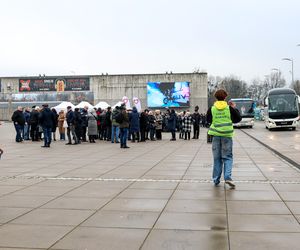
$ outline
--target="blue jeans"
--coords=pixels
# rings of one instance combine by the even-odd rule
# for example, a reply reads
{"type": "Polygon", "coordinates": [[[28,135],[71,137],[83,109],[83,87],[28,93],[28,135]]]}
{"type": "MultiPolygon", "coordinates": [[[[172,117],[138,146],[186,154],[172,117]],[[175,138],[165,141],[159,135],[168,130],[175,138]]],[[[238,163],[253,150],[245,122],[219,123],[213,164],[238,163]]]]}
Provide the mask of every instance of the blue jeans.
{"type": "Polygon", "coordinates": [[[120,134],[121,146],[126,146],[127,144],[128,128],[120,128],[120,134]]]}
{"type": "Polygon", "coordinates": [[[24,126],[22,126],[16,123],[14,123],[14,125],[16,132],[16,142],[21,142],[23,140],[22,137],[24,126]]]}
{"type": "Polygon", "coordinates": [[[150,139],[153,140],[154,139],[155,131],[155,127],[151,127],[150,130],[150,139]]]}
{"type": "Polygon", "coordinates": [[[224,179],[227,180],[231,180],[232,169],[233,161],[232,147],[233,143],[232,138],[228,137],[213,136],[212,147],[212,149],[214,161],[213,172],[213,180],[215,184],[218,184],[220,181],[223,166],[224,164],[224,179]]]}
{"type": "Polygon", "coordinates": [[[24,128],[23,139],[25,140],[29,140],[30,125],[29,125],[25,123],[24,128]]]}
{"type": "Polygon", "coordinates": [[[119,126],[112,125],[111,138],[111,142],[113,143],[114,141],[118,142],[119,140],[119,126]]]}
{"type": "Polygon", "coordinates": [[[52,128],[43,127],[44,140],[44,144],[45,146],[49,146],[51,142],[51,138],[52,128]]]}

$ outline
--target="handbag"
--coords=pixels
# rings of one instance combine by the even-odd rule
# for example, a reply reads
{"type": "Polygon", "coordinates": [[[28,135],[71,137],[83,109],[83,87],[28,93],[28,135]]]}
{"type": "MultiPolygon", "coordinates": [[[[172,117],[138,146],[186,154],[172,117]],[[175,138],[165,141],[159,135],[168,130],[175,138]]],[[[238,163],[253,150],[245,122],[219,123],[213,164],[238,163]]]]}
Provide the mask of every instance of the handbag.
{"type": "Polygon", "coordinates": [[[63,123],[63,128],[67,128],[68,126],[67,121],[65,119],[63,123]]]}

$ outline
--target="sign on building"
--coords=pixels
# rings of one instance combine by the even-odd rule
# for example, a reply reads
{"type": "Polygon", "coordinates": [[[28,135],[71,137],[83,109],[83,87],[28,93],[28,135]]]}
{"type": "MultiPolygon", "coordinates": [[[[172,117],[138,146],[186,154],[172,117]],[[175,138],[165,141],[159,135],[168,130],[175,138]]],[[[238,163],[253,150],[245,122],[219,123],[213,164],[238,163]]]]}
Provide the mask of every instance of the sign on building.
{"type": "Polygon", "coordinates": [[[71,91],[89,91],[90,87],[89,78],[34,78],[27,78],[25,79],[19,79],[19,92],[29,92],[54,91],[58,92],[71,91]]]}

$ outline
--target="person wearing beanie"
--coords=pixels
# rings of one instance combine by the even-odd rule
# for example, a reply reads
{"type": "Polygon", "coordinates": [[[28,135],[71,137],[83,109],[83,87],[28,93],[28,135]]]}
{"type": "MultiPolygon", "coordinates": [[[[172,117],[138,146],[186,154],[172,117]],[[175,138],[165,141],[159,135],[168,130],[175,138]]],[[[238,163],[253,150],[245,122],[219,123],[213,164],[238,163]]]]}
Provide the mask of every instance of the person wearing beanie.
{"type": "Polygon", "coordinates": [[[214,161],[213,168],[213,176],[212,176],[215,186],[219,185],[222,172],[224,167],[224,179],[226,184],[230,186],[230,188],[235,188],[235,184],[232,179],[232,174],[233,156],[232,149],[233,143],[232,138],[234,133],[233,128],[233,123],[237,123],[241,121],[241,116],[239,112],[235,107],[235,105],[232,101],[229,106],[225,100],[228,94],[225,90],[220,89],[215,92],[215,97],[217,100],[212,107],[208,109],[207,114],[207,121],[210,125],[208,133],[209,135],[213,136],[212,145],[212,149],[214,161]]]}

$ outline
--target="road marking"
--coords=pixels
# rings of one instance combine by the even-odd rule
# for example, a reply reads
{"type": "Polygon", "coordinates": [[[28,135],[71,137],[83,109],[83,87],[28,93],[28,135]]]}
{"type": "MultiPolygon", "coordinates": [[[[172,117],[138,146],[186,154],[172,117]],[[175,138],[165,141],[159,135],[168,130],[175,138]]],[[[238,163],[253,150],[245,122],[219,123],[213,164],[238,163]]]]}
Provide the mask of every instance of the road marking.
{"type": "MultiPolygon", "coordinates": [[[[38,176],[0,176],[0,181],[4,181],[13,179],[22,180],[42,180],[40,181],[46,180],[69,181],[89,181],[110,182],[150,182],[173,183],[212,183],[212,180],[208,179],[158,179],[136,178],[102,178],[80,177],[50,177],[40,176],[36,175],[38,176]]],[[[300,184],[300,180],[293,181],[281,180],[236,180],[233,182],[237,183],[241,183],[262,184],[300,184]]]]}

